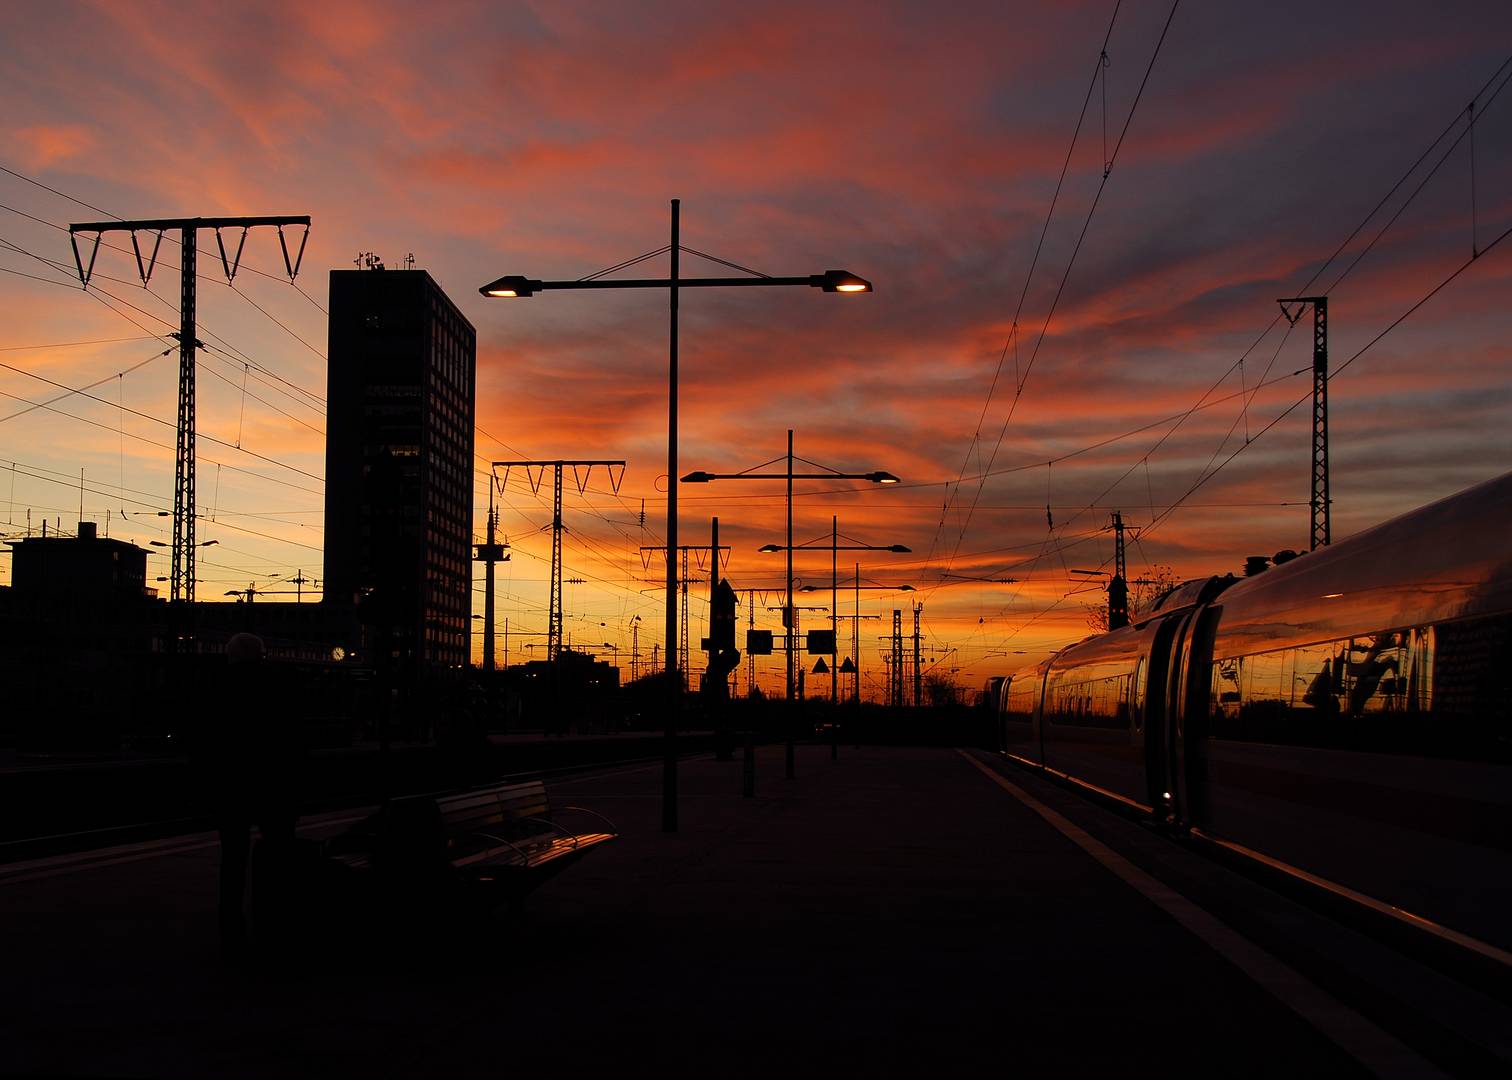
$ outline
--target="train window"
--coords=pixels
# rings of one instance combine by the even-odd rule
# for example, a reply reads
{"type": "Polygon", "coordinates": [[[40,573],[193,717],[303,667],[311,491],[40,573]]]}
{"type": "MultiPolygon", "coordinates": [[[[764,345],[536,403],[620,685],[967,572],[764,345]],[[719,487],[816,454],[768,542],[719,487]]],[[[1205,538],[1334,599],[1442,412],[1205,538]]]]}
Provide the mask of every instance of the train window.
{"type": "Polygon", "coordinates": [[[1145,658],[1141,657],[1137,662],[1133,676],[1131,688],[1131,709],[1134,728],[1136,732],[1143,730],[1145,705],[1147,694],[1147,682],[1148,666],[1145,658]]]}
{"type": "Polygon", "coordinates": [[[1040,685],[1040,678],[1033,676],[1016,677],[1009,683],[1006,712],[1008,720],[1020,723],[1031,723],[1037,702],[1037,696],[1040,685]]]}
{"type": "Polygon", "coordinates": [[[1409,686],[1408,693],[1429,698],[1434,716],[1447,722],[1442,725],[1455,733],[1457,743],[1475,745],[1480,752],[1504,761],[1512,757],[1512,667],[1506,660],[1512,648],[1512,615],[1500,615],[1434,627],[1426,650],[1415,648],[1414,653],[1426,652],[1426,663],[1420,660],[1414,666],[1430,672],[1428,688],[1409,686]]]}
{"type": "MultiPolygon", "coordinates": [[[[1214,660],[1212,667],[1210,718],[1214,737],[1251,741],[1386,750],[1414,748],[1414,752],[1432,752],[1427,744],[1437,744],[1440,753],[1469,739],[1484,743],[1487,731],[1472,735],[1467,721],[1453,720],[1456,698],[1485,703],[1487,674],[1505,669],[1498,658],[1506,652],[1492,641],[1500,633],[1504,645],[1512,645],[1512,620],[1500,619],[1501,630],[1487,630],[1484,620],[1433,628],[1387,631],[1298,648],[1214,660]],[[1446,697],[1434,691],[1450,673],[1462,687],[1446,697]],[[1425,728],[1424,717],[1431,712],[1437,720],[1425,728]],[[1452,641],[1451,656],[1446,656],[1443,643],[1452,641]]],[[[1503,693],[1489,695],[1507,706],[1506,677],[1502,675],[1503,693]]],[[[1478,719],[1484,707],[1465,709],[1478,719]]]]}
{"type": "Polygon", "coordinates": [[[1306,647],[1291,651],[1294,668],[1290,698],[1292,710],[1309,708],[1322,715],[1336,715],[1339,711],[1339,697],[1343,681],[1345,652],[1348,648],[1348,641],[1306,647]]]}
{"type": "Polygon", "coordinates": [[[1053,723],[1069,725],[1112,728],[1127,727],[1130,721],[1129,712],[1130,677],[1126,674],[1111,677],[1073,682],[1054,680],[1047,693],[1046,714],[1053,723]]]}
{"type": "Polygon", "coordinates": [[[1413,684],[1408,643],[1411,634],[1407,632],[1388,632],[1351,640],[1347,662],[1342,674],[1346,699],[1345,710],[1352,715],[1386,712],[1399,713],[1409,707],[1407,689],[1413,684]]]}

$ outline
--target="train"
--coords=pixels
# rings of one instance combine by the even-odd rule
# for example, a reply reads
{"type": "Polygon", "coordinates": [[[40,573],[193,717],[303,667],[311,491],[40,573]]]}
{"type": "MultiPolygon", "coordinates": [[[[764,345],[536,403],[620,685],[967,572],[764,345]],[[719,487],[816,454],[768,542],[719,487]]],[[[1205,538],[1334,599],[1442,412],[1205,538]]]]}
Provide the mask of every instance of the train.
{"type": "Polygon", "coordinates": [[[1086,638],[1003,680],[997,688],[996,736],[1001,754],[1111,800],[1158,825],[1205,838],[1236,854],[1509,963],[1512,949],[1512,479],[1512,472],[1252,575],[1200,578],[1176,586],[1124,628],[1086,638]]]}

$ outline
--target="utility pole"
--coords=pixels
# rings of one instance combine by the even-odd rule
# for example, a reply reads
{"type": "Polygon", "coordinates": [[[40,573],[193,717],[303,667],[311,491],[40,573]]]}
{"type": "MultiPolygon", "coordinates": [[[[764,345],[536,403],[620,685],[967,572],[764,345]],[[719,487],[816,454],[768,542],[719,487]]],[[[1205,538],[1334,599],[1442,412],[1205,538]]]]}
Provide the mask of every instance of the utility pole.
{"type": "Polygon", "coordinates": [[[195,461],[195,399],[196,327],[197,241],[199,229],[214,229],[227,284],[231,284],[238,269],[248,231],[255,226],[277,227],[287,274],[292,284],[300,267],[311,220],[308,215],[151,219],[70,224],[70,240],[82,285],[87,289],[104,232],[129,231],[138,271],[144,287],[149,284],[165,231],[180,230],[181,322],[178,334],[180,357],[175,456],[175,475],[170,583],[170,601],[195,601],[195,461]],[[305,231],[292,261],[282,227],[304,225],[305,231]],[[242,229],[233,259],[228,259],[221,231],[225,228],[242,229]],[[150,256],[144,263],[137,237],[138,231],[157,233],[150,256]],[[83,261],[77,240],[77,233],[95,233],[88,264],[83,261]]]}
{"type": "Polygon", "coordinates": [[[855,563],[855,586],[854,598],[855,602],[852,641],[852,656],[854,661],[855,669],[853,676],[852,698],[854,703],[859,709],[860,701],[861,662],[859,628],[860,616],[860,576],[859,563],[855,563]]]}
{"type": "Polygon", "coordinates": [[[901,609],[893,609],[893,627],[891,641],[890,688],[890,705],[901,708],[903,702],[903,663],[901,617],[901,609]]]}
{"type": "Polygon", "coordinates": [[[562,512],[563,502],[563,467],[572,467],[579,495],[584,494],[594,466],[605,466],[609,476],[611,489],[617,493],[624,474],[625,461],[621,460],[552,460],[535,460],[494,461],[492,468],[504,467],[506,471],[503,483],[507,483],[508,468],[523,467],[533,492],[538,494],[547,468],[553,469],[553,493],[552,546],[549,619],[548,624],[548,661],[558,661],[562,645],[563,616],[562,611],[562,567],[561,540],[564,529],[562,512]],[[617,465],[620,470],[617,477],[614,470],[617,465]]]}
{"type": "MultiPolygon", "coordinates": [[[[708,624],[711,647],[709,651],[707,670],[712,670],[714,666],[715,649],[713,645],[714,633],[714,605],[720,579],[718,557],[711,559],[710,578],[710,612],[708,624]]],[[[719,525],[718,516],[711,517],[711,550],[717,552],[719,545],[719,525]]],[[[686,593],[683,597],[683,616],[684,620],[683,635],[686,642],[687,627],[686,618],[687,606],[686,593]]],[[[685,579],[687,575],[685,562],[683,569],[685,579]]],[[[726,688],[729,681],[726,677],[726,688]]]]}
{"type": "MultiPolygon", "coordinates": [[[[510,557],[506,550],[509,545],[497,543],[496,535],[498,513],[495,501],[495,479],[490,472],[490,497],[487,522],[486,543],[477,546],[476,560],[485,564],[484,635],[484,671],[491,672],[495,670],[495,564],[501,561],[509,561],[510,557]]],[[[506,666],[507,662],[507,643],[506,639],[506,666]]]]}
{"type": "Polygon", "coordinates": [[[631,648],[631,682],[638,681],[640,675],[639,664],[640,658],[638,642],[638,635],[640,619],[637,615],[631,622],[632,639],[631,648]]]}
{"type": "Polygon", "coordinates": [[[921,639],[921,623],[922,603],[913,604],[913,635],[912,639],[913,651],[912,661],[913,677],[913,704],[915,708],[921,706],[922,696],[922,679],[920,653],[921,639]]]}
{"type": "MultiPolygon", "coordinates": [[[[678,672],[677,683],[682,684],[687,682],[689,667],[689,650],[687,603],[689,576],[688,552],[712,553],[713,571],[713,581],[717,583],[718,575],[719,552],[730,552],[728,545],[678,545],[681,575],[679,581],[682,609],[677,646],[678,672]]],[[[659,552],[666,556],[667,548],[663,546],[641,546],[643,565],[648,565],[647,555],[652,552],[659,552]]],[[[711,605],[713,595],[711,590],[711,605]]]]}
{"type": "Polygon", "coordinates": [[[1108,629],[1112,631],[1128,626],[1130,622],[1128,599],[1128,582],[1126,570],[1125,528],[1120,511],[1114,511],[1110,527],[1115,533],[1115,571],[1108,584],[1108,629]]]}
{"type": "MultiPolygon", "coordinates": [[[[684,546],[681,550],[681,582],[679,654],[679,667],[684,690],[691,683],[688,625],[688,549],[684,546]]],[[[717,558],[712,561],[717,565],[717,558]]]]}
{"type": "MultiPolygon", "coordinates": [[[[755,655],[747,648],[747,698],[751,697],[755,688],[756,670],[755,655]]],[[[748,639],[754,628],[755,590],[751,590],[748,594],[748,639]]]]}
{"type": "Polygon", "coordinates": [[[1311,304],[1314,312],[1312,477],[1310,535],[1310,551],[1331,543],[1331,507],[1329,474],[1327,390],[1328,386],[1327,313],[1328,298],[1324,296],[1278,299],[1282,310],[1291,325],[1299,321],[1306,305],[1311,304]],[[1299,304],[1294,315],[1288,304],[1299,304]]]}
{"type": "MultiPolygon", "coordinates": [[[[747,597],[748,613],[748,620],[747,624],[748,632],[747,643],[751,631],[755,630],[755,605],[758,592],[764,596],[772,590],[765,589],[753,589],[736,589],[732,590],[738,598],[742,594],[747,597]]],[[[746,648],[745,659],[747,676],[746,685],[746,696],[750,697],[756,684],[756,671],[755,654],[746,648]]]]}

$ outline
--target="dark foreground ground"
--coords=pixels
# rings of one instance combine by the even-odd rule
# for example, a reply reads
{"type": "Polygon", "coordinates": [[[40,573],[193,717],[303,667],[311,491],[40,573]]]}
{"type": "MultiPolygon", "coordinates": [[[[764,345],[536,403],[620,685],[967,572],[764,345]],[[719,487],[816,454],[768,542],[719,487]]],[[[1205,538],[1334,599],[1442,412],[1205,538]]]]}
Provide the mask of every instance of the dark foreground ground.
{"type": "MultiPolygon", "coordinates": [[[[355,943],[328,925],[297,960],[239,971],[222,965],[215,942],[216,841],[206,834],[0,867],[0,1075],[260,1077],[653,1074],[779,1075],[1016,1072],[1020,1075],[1235,1076],[1493,1073],[1506,1066],[1502,1007],[1388,956],[1371,944],[1038,779],[946,748],[844,748],[834,764],[826,747],[799,747],[797,780],[782,780],[781,746],[759,751],[758,798],[740,798],[740,762],[683,761],[680,833],[660,832],[660,767],[634,767],[557,782],[552,797],[609,815],[624,833],[534,894],[522,915],[459,941],[439,925],[396,926],[355,943]],[[1378,991],[1397,981],[1440,1003],[1443,1016],[1378,991]],[[1443,1025],[1473,1026],[1489,1051],[1443,1025]]],[[[345,812],[307,823],[307,836],[339,831],[345,812]]]]}

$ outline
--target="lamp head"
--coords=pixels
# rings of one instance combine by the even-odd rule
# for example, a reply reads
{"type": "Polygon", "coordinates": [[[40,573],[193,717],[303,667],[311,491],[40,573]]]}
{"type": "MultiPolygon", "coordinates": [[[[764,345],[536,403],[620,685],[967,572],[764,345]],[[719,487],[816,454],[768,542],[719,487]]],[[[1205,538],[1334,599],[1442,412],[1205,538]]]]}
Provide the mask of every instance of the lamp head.
{"type": "Polygon", "coordinates": [[[714,479],[713,474],[703,471],[693,471],[681,478],[681,482],[686,483],[707,483],[714,479]]]}
{"type": "Polygon", "coordinates": [[[895,553],[911,553],[911,549],[905,545],[898,544],[889,546],[886,550],[895,553]]]}
{"type": "Polygon", "coordinates": [[[493,298],[505,298],[528,297],[533,295],[540,283],[518,275],[508,275],[500,278],[480,288],[479,291],[483,296],[493,298]]]}
{"type": "Polygon", "coordinates": [[[913,592],[917,590],[911,585],[906,584],[899,586],[898,591],[905,592],[913,592]]]}
{"type": "Polygon", "coordinates": [[[764,545],[757,550],[761,553],[775,553],[784,550],[779,546],[771,543],[764,545]]]}
{"type": "Polygon", "coordinates": [[[889,472],[879,471],[866,476],[870,481],[880,484],[896,484],[900,482],[899,478],[889,472]]]}
{"type": "Polygon", "coordinates": [[[865,279],[844,270],[829,270],[818,276],[817,285],[826,293],[854,294],[872,292],[873,288],[871,283],[865,279]]]}

